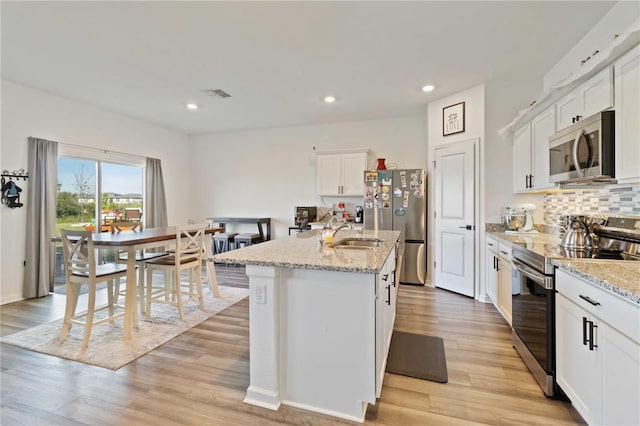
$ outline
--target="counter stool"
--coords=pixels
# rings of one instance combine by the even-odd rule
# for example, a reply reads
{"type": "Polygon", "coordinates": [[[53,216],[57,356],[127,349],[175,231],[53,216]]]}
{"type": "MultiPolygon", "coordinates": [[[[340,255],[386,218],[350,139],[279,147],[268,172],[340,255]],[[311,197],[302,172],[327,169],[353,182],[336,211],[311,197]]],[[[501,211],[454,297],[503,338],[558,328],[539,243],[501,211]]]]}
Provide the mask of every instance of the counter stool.
{"type": "Polygon", "coordinates": [[[237,234],[235,237],[235,249],[241,248],[241,243],[245,247],[262,242],[259,234],[244,233],[242,234],[237,234]]]}
{"type": "Polygon", "coordinates": [[[214,254],[222,253],[231,250],[231,243],[233,243],[235,238],[239,233],[215,233],[214,236],[214,250],[214,254]]]}

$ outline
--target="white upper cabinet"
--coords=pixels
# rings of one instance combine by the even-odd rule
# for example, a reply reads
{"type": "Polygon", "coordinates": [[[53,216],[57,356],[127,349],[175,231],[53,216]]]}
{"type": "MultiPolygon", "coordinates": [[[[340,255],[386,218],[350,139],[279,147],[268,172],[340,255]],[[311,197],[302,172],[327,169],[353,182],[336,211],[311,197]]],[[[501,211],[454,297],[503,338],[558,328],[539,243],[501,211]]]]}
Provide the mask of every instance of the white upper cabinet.
{"type": "Polygon", "coordinates": [[[529,181],[531,174],[531,123],[527,123],[526,125],[518,129],[514,134],[513,157],[513,182],[514,192],[524,192],[529,190],[529,181]]]}
{"type": "Polygon", "coordinates": [[[528,123],[516,131],[514,135],[513,160],[513,178],[514,192],[521,192],[534,191],[552,188],[554,184],[549,182],[549,164],[548,145],[549,137],[555,133],[555,108],[552,106],[535,117],[528,123]]]}
{"type": "Polygon", "coordinates": [[[575,122],[604,110],[610,109],[614,105],[613,90],[613,71],[611,67],[607,67],[579,86],[574,90],[559,100],[556,104],[556,127],[558,131],[569,126],[575,122]]]}
{"type": "Polygon", "coordinates": [[[364,172],[368,166],[368,151],[364,152],[340,153],[325,154],[323,153],[317,155],[317,196],[363,196],[363,188],[364,172]]]}
{"type": "Polygon", "coordinates": [[[615,145],[616,177],[619,181],[625,179],[637,179],[640,175],[640,45],[638,45],[616,61],[614,65],[615,75],[615,145]]]}

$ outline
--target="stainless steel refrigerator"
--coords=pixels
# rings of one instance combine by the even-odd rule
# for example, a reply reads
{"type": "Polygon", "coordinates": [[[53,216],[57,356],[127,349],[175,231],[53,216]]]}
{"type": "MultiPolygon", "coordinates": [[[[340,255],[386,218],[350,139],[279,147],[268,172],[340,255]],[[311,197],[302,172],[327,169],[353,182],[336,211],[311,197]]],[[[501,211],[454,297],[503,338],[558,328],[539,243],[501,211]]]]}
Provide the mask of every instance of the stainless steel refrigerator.
{"type": "Polygon", "coordinates": [[[400,230],[401,253],[404,252],[400,266],[400,283],[407,284],[424,285],[426,276],[426,172],[422,169],[403,169],[393,170],[366,171],[364,177],[364,224],[366,230],[400,230]]]}

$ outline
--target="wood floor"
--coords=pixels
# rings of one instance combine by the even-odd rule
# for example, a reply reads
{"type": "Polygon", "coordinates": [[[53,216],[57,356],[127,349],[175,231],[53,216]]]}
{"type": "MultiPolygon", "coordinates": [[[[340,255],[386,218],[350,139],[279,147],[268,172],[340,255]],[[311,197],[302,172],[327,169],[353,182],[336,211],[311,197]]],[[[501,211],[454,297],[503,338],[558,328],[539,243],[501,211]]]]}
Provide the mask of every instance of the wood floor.
{"type": "MultiPolygon", "coordinates": [[[[25,350],[5,344],[1,345],[1,425],[269,425],[273,424],[312,425],[358,424],[285,406],[276,412],[242,403],[249,380],[248,300],[244,300],[116,372],[25,350]]],[[[395,330],[439,336],[444,338],[449,382],[444,384],[390,374],[386,375],[381,397],[375,406],[369,406],[365,424],[411,426],[415,425],[508,424],[578,424],[583,422],[568,403],[546,398],[511,345],[510,329],[492,305],[476,302],[469,298],[429,287],[401,286],[395,330]]],[[[5,335],[62,317],[65,295],[55,294],[49,297],[3,305],[0,314],[1,335],[5,335]]],[[[246,285],[245,269],[218,265],[219,284],[246,285]]]]}

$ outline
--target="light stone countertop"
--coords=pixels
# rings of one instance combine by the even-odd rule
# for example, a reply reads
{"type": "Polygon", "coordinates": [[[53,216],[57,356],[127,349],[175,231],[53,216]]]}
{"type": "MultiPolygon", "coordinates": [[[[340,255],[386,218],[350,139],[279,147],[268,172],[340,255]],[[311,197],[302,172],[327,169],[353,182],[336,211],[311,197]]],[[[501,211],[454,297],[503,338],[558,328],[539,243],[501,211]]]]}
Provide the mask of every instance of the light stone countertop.
{"type": "Polygon", "coordinates": [[[319,230],[313,230],[296,234],[287,238],[281,238],[214,255],[213,259],[217,262],[242,264],[247,265],[272,266],[288,268],[367,273],[379,273],[384,263],[399,237],[400,231],[382,231],[364,230],[360,231],[341,229],[336,235],[334,240],[336,243],[345,238],[351,237],[362,238],[378,238],[384,240],[380,247],[366,250],[332,248],[328,246],[320,246],[318,242],[319,230]]]}
{"type": "Polygon", "coordinates": [[[635,303],[640,304],[640,262],[592,259],[571,259],[563,258],[560,244],[561,240],[557,234],[507,234],[503,232],[487,232],[487,235],[506,243],[513,247],[519,245],[553,259],[551,263],[558,267],[578,275],[587,281],[621,296],[635,303]]]}
{"type": "Polygon", "coordinates": [[[611,291],[623,297],[640,305],[640,262],[636,262],[609,260],[585,259],[554,259],[551,263],[565,270],[573,273],[579,276],[585,280],[598,286],[611,291]]]}

